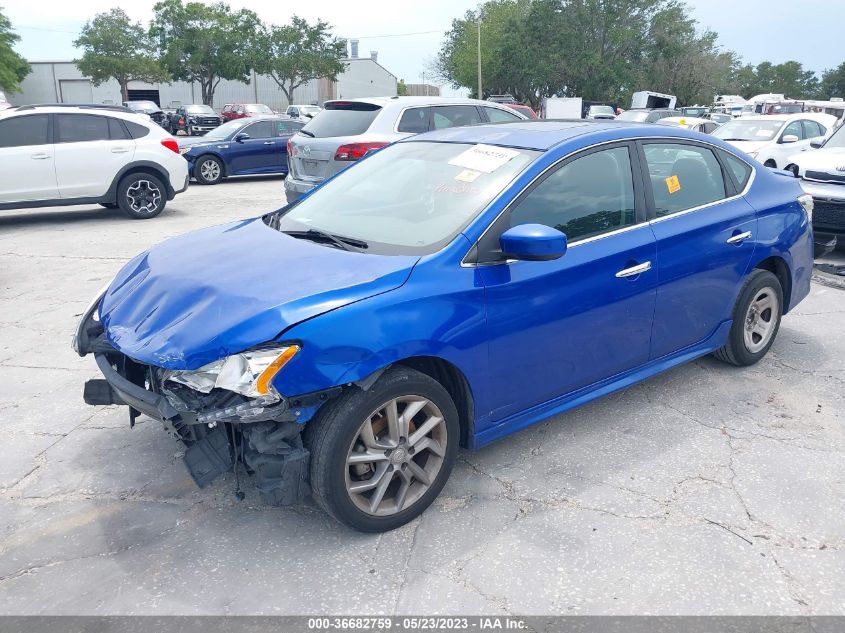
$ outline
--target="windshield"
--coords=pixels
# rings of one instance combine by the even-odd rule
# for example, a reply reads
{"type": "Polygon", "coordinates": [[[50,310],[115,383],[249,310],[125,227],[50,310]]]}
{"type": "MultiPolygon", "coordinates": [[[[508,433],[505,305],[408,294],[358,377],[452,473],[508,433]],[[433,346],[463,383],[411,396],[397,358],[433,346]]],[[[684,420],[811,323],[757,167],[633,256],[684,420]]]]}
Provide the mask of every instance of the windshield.
{"type": "Polygon", "coordinates": [[[137,101],[133,102],[128,102],[127,105],[128,108],[134,111],[151,112],[155,112],[160,110],[159,106],[157,106],[154,102],[150,101],[137,101]]]}
{"type": "Polygon", "coordinates": [[[185,111],[189,114],[205,114],[214,115],[215,113],[213,109],[209,106],[205,105],[191,105],[185,107],[185,111]]]}
{"type": "Polygon", "coordinates": [[[825,149],[830,148],[845,148],[845,125],[841,125],[827,140],[823,146],[825,149]]]}
{"type": "Polygon", "coordinates": [[[245,111],[252,113],[271,114],[274,112],[267,106],[262,104],[250,104],[245,106],[245,111]]]}
{"type": "Polygon", "coordinates": [[[597,106],[590,106],[589,112],[594,115],[597,114],[608,114],[613,115],[614,111],[612,107],[604,105],[597,106]]]}
{"type": "Polygon", "coordinates": [[[205,140],[220,140],[224,139],[242,127],[253,122],[247,119],[236,119],[221,125],[206,133],[202,138],[205,140]]]}
{"type": "Polygon", "coordinates": [[[706,108],[698,108],[690,107],[688,108],[684,108],[683,111],[684,115],[690,117],[699,117],[706,112],[706,108]]]}
{"type": "Polygon", "coordinates": [[[617,116],[617,120],[639,122],[645,122],[648,117],[648,112],[642,111],[627,111],[623,112],[617,116]]]}
{"type": "Polygon", "coordinates": [[[716,137],[724,140],[764,142],[773,139],[784,124],[784,121],[778,120],[758,120],[738,119],[730,122],[726,123],[711,134],[716,137]]]}
{"type": "Polygon", "coordinates": [[[299,109],[305,113],[314,114],[320,112],[321,108],[318,106],[303,106],[299,109]]]}
{"type": "Polygon", "coordinates": [[[537,156],[539,152],[481,145],[422,142],[407,142],[393,145],[374,153],[352,168],[346,170],[282,213],[276,228],[282,231],[306,231],[310,229],[365,242],[368,252],[386,254],[421,254],[434,252],[450,241],[537,156]]]}

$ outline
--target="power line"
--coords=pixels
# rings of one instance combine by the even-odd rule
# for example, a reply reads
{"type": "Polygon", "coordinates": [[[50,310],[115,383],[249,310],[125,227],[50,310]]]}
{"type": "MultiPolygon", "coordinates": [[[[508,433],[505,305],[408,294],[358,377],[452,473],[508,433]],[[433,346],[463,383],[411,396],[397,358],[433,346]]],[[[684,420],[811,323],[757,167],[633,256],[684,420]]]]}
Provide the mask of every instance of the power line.
{"type": "Polygon", "coordinates": [[[419,35],[439,33],[444,33],[444,30],[431,30],[433,31],[412,32],[408,33],[388,34],[382,35],[360,36],[350,37],[345,39],[377,39],[397,37],[401,37],[419,35]]]}

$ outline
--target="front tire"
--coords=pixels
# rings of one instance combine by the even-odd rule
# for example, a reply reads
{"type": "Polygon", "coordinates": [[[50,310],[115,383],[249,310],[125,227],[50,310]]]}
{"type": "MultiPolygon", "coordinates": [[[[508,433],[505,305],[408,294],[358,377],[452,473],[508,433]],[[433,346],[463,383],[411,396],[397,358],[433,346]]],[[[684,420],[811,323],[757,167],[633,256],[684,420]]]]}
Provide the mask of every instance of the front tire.
{"type": "Polygon", "coordinates": [[[311,454],[311,485],[314,498],[318,505],[337,520],[357,530],[365,532],[382,532],[398,528],[420,515],[435,499],[447,481],[456,457],[460,434],[457,410],[447,391],[429,376],[408,368],[396,366],[388,369],[369,390],[351,389],[323,408],[308,426],[305,440],[311,454]]]}
{"type": "Polygon", "coordinates": [[[223,178],[223,166],[220,160],[215,157],[210,155],[200,157],[196,162],[194,169],[194,174],[195,178],[199,184],[208,185],[218,184],[223,178]]]}
{"type": "Polygon", "coordinates": [[[166,188],[159,178],[149,173],[141,172],[124,177],[120,182],[117,189],[117,202],[122,211],[134,219],[148,219],[158,216],[164,209],[167,201],[166,194],[166,188]]]}
{"type": "Polygon", "coordinates": [[[756,363],[765,356],[776,338],[780,323],[784,304],[782,287],[777,277],[772,273],[765,270],[755,269],[746,280],[741,290],[733,311],[733,321],[727,344],[714,353],[715,357],[725,362],[738,366],[749,366],[756,363]]]}

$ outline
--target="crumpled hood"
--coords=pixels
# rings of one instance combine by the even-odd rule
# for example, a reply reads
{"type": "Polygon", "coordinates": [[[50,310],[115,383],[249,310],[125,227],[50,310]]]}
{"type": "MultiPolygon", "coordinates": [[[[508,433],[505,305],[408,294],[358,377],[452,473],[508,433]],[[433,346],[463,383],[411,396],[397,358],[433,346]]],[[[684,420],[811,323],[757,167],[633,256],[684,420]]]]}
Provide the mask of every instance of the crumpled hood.
{"type": "Polygon", "coordinates": [[[344,251],[285,235],[269,227],[259,218],[204,229],[165,241],[130,261],[113,280],[100,305],[100,318],[110,342],[125,355],[144,363],[171,369],[195,369],[220,358],[272,340],[291,325],[333,309],[402,286],[419,257],[371,255],[344,251]]]}

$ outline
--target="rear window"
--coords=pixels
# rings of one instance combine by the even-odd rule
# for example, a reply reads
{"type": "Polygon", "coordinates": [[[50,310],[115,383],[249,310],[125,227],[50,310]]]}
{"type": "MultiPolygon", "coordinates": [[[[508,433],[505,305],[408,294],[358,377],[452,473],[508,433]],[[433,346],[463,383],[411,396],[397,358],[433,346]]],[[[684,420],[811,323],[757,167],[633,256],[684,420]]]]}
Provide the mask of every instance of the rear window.
{"type": "Polygon", "coordinates": [[[370,126],[382,108],[377,105],[360,102],[329,102],[321,113],[304,126],[303,131],[316,138],[359,135],[365,132],[370,126]]]}

